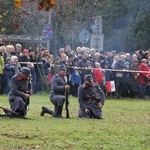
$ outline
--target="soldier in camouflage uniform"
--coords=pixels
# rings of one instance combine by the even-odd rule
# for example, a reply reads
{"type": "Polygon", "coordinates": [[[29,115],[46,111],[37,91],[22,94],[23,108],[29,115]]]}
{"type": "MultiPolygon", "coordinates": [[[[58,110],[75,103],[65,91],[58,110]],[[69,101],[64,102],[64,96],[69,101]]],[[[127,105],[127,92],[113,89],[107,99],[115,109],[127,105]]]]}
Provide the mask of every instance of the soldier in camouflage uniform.
{"type": "Polygon", "coordinates": [[[42,107],[41,116],[44,116],[45,113],[47,113],[53,116],[53,117],[62,118],[62,109],[64,104],[66,100],[65,93],[66,90],[70,88],[70,86],[65,84],[67,83],[66,82],[64,77],[66,73],[66,69],[64,65],[59,65],[57,69],[58,69],[58,73],[57,74],[53,76],[51,85],[50,100],[53,103],[54,107],[54,111],[45,107],[45,106],[42,107]]]}
{"type": "Polygon", "coordinates": [[[31,90],[30,73],[31,73],[30,69],[26,67],[22,67],[18,73],[19,74],[14,75],[11,79],[10,84],[10,91],[8,95],[9,103],[12,111],[13,111],[17,112],[19,116],[21,116],[25,117],[27,113],[27,107],[29,104],[29,99],[31,94],[31,90]]]}
{"type": "Polygon", "coordinates": [[[105,98],[104,93],[97,83],[93,82],[93,78],[91,74],[87,74],[89,75],[85,75],[84,80],[84,81],[83,85],[79,86],[78,90],[78,94],[79,110],[79,117],[84,118],[90,118],[103,119],[102,116],[102,110],[101,110],[104,103],[105,98]]]}

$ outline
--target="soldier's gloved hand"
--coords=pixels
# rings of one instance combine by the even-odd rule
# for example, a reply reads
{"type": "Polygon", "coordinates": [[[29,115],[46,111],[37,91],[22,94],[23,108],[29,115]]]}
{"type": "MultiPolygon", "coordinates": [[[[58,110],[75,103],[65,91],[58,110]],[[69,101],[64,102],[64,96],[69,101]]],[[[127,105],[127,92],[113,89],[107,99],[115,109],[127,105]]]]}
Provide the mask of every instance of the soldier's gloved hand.
{"type": "Polygon", "coordinates": [[[85,108],[87,109],[84,110],[86,114],[89,113],[89,109],[85,108]]]}
{"type": "Polygon", "coordinates": [[[65,89],[69,89],[71,87],[69,85],[65,85],[65,89]]]}

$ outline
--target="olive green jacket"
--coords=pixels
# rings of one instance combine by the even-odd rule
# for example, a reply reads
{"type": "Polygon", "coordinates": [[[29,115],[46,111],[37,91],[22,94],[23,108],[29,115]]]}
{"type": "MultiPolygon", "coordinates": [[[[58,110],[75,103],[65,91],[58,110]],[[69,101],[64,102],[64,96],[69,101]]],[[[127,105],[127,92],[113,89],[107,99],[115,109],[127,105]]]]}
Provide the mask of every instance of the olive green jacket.
{"type": "Polygon", "coordinates": [[[3,57],[0,57],[0,74],[4,73],[3,72],[3,69],[4,61],[3,57]]]}

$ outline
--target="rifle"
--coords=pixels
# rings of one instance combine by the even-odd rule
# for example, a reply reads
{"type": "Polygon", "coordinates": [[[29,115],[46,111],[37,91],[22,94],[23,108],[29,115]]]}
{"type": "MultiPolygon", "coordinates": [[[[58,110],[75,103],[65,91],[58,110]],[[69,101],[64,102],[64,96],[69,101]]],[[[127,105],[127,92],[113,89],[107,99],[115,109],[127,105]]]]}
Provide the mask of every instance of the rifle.
{"type": "MultiPolygon", "coordinates": [[[[66,109],[66,118],[70,118],[69,115],[69,111],[68,107],[69,103],[68,96],[69,98],[69,89],[67,89],[66,92],[66,101],[65,105],[66,109]]],[[[67,86],[69,83],[69,73],[67,73],[67,86]]]]}
{"type": "Polygon", "coordinates": [[[6,113],[4,114],[0,114],[0,117],[5,117],[16,118],[25,119],[29,119],[29,118],[22,116],[21,117],[18,113],[7,108],[1,107],[0,105],[0,108],[6,113]]]}

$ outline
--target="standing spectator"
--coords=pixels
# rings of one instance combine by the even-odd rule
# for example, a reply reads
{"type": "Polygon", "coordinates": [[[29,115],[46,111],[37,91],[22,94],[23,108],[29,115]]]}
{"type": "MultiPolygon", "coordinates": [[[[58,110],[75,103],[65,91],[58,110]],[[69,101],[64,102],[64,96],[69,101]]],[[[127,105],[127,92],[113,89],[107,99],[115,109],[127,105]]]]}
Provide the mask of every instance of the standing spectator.
{"type": "Polygon", "coordinates": [[[19,54],[18,61],[20,62],[21,66],[22,67],[26,67],[27,66],[27,62],[31,61],[30,60],[29,55],[29,51],[26,49],[25,49],[22,51],[24,52],[19,54]]]}
{"type": "Polygon", "coordinates": [[[11,57],[11,50],[12,50],[10,45],[7,45],[5,51],[4,56],[4,60],[6,63],[6,59],[9,57],[11,57]]]}
{"type": "Polygon", "coordinates": [[[31,74],[30,79],[32,84],[32,88],[30,89],[32,89],[32,93],[36,93],[36,73],[34,69],[34,65],[30,62],[29,63],[28,61],[27,66],[30,70],[31,74]]]}
{"type": "MultiPolygon", "coordinates": [[[[138,94],[138,83],[139,85],[138,81],[139,73],[135,72],[130,72],[129,77],[129,89],[128,89],[130,92],[130,97],[133,98],[138,94]]],[[[137,59],[133,59],[135,60],[132,60],[130,65],[129,68],[131,70],[139,71],[138,70],[138,65],[139,63],[137,59]]]]}
{"type": "MultiPolygon", "coordinates": [[[[148,85],[150,78],[150,74],[149,74],[145,72],[146,73],[142,72],[144,73],[140,73],[139,80],[139,98],[142,98],[142,100],[145,96],[146,86],[148,85]]],[[[147,61],[144,57],[141,61],[139,68],[139,71],[147,71],[148,73],[149,69],[149,68],[147,64],[147,61]]]]}
{"type": "Polygon", "coordinates": [[[35,52],[31,47],[29,50],[29,56],[30,62],[36,62],[35,56],[35,52]]]}
{"type": "Polygon", "coordinates": [[[51,90],[52,77],[51,68],[48,68],[47,80],[48,82],[49,89],[51,90]]]}
{"type": "Polygon", "coordinates": [[[22,45],[18,43],[17,43],[15,47],[16,47],[16,51],[18,58],[21,52],[22,54],[22,45]]]}
{"type": "Polygon", "coordinates": [[[66,45],[65,49],[65,53],[68,57],[70,53],[71,55],[71,46],[70,45],[66,45]]]}
{"type": "Polygon", "coordinates": [[[11,79],[14,74],[14,65],[13,67],[11,59],[12,58],[8,57],[7,56],[6,63],[4,66],[4,74],[6,82],[4,92],[6,94],[8,94],[10,90],[9,84],[11,79]]]}
{"type": "Polygon", "coordinates": [[[84,82],[84,77],[86,74],[90,74],[91,72],[90,68],[89,70],[88,68],[90,64],[90,63],[89,59],[88,61],[89,55],[88,53],[84,51],[82,54],[82,59],[78,61],[78,67],[82,67],[81,68],[83,67],[83,69],[80,69],[80,72],[82,83],[84,82]]]}
{"type": "Polygon", "coordinates": [[[10,51],[11,56],[17,56],[17,54],[15,50],[15,47],[12,45],[10,45],[11,49],[11,53],[10,51]]]}
{"type": "Polygon", "coordinates": [[[3,69],[4,61],[1,50],[0,53],[0,94],[2,94],[2,85],[3,73],[3,69]]]}
{"type": "Polygon", "coordinates": [[[78,71],[78,69],[79,68],[75,67],[73,73],[72,72],[71,77],[72,91],[72,96],[73,96],[77,97],[78,89],[78,88],[81,84],[81,79],[80,75],[78,71]]]}
{"type": "Polygon", "coordinates": [[[103,72],[100,66],[100,63],[96,62],[95,63],[95,67],[97,67],[93,69],[93,74],[94,82],[98,83],[102,90],[104,91],[105,89],[104,80],[103,76],[104,76],[103,72]]]}
{"type": "Polygon", "coordinates": [[[82,59],[82,49],[79,45],[76,49],[76,52],[75,53],[78,59],[82,59]]]}
{"type": "MultiPolygon", "coordinates": [[[[121,71],[117,71],[116,74],[115,82],[116,86],[116,97],[120,99],[123,97],[121,97],[122,93],[123,87],[126,82],[126,77],[125,72],[121,71]]],[[[125,61],[125,56],[124,55],[120,55],[119,58],[116,63],[115,68],[115,69],[120,70],[126,70],[125,61]]]]}
{"type": "Polygon", "coordinates": [[[103,69],[104,68],[106,59],[105,57],[105,53],[106,52],[102,51],[101,50],[99,59],[100,65],[103,69]]]}
{"type": "Polygon", "coordinates": [[[94,55],[93,63],[95,68],[95,62],[99,62],[100,63],[99,57],[100,59],[100,53],[98,52],[97,51],[94,55]]]}
{"type": "Polygon", "coordinates": [[[18,73],[21,68],[21,66],[18,61],[18,57],[16,56],[11,56],[12,64],[14,67],[14,75],[18,73]]]}
{"type": "Polygon", "coordinates": [[[95,56],[96,51],[93,47],[90,51],[90,57],[92,61],[94,58],[94,54],[95,56]]]}

